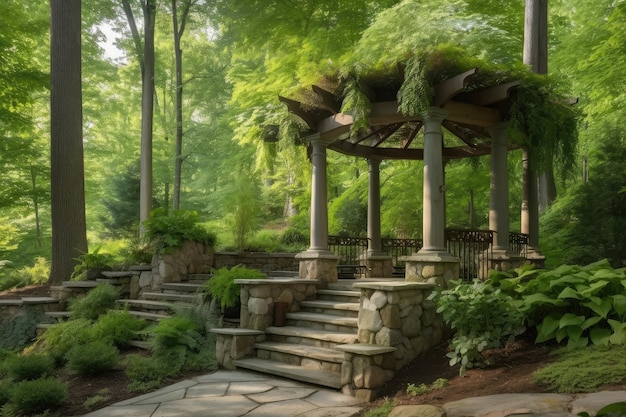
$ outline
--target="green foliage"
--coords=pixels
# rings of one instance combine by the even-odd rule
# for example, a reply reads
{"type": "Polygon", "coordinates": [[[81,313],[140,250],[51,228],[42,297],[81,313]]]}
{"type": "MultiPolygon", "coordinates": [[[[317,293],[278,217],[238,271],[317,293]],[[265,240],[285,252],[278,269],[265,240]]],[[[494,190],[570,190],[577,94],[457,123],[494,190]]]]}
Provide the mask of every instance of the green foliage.
{"type": "Polygon", "coordinates": [[[42,354],[26,354],[24,355],[17,355],[7,360],[6,366],[7,374],[13,381],[17,382],[27,380],[32,380],[44,377],[50,376],[55,366],[54,358],[48,355],[42,354]]]}
{"type": "Polygon", "coordinates": [[[43,256],[36,256],[32,266],[24,266],[20,268],[14,268],[11,262],[7,261],[0,261],[0,291],[32,285],[44,284],[49,279],[50,266],[48,261],[43,256]]]}
{"type": "Polygon", "coordinates": [[[42,284],[46,283],[49,277],[50,271],[50,265],[47,259],[37,255],[32,266],[26,266],[21,269],[17,272],[24,275],[26,280],[31,284],[42,284]]]}
{"type": "Polygon", "coordinates": [[[0,415],[2,415],[2,408],[5,404],[9,402],[12,394],[12,389],[14,385],[13,381],[6,379],[0,378],[0,415]]]}
{"type": "Polygon", "coordinates": [[[385,397],[383,403],[377,407],[373,409],[369,410],[365,413],[364,417],[387,417],[396,405],[396,401],[389,398],[385,397]]]}
{"type": "Polygon", "coordinates": [[[113,255],[106,253],[100,253],[101,247],[97,247],[93,252],[83,254],[76,258],[77,263],[71,276],[71,280],[75,281],[79,281],[87,279],[87,272],[93,269],[110,270],[114,259],[113,255]]]}
{"type": "Polygon", "coordinates": [[[283,232],[280,237],[280,243],[287,245],[292,245],[300,247],[309,243],[309,236],[305,233],[298,229],[293,227],[290,227],[283,232]]]}
{"type": "Polygon", "coordinates": [[[51,321],[43,312],[29,309],[15,316],[10,321],[0,321],[0,334],[6,335],[0,339],[0,349],[18,350],[27,346],[36,336],[36,325],[40,323],[47,323],[51,321]]]}
{"type": "Polygon", "coordinates": [[[90,320],[96,320],[101,314],[105,314],[107,311],[115,308],[116,301],[119,297],[119,293],[115,287],[109,284],[100,284],[90,291],[83,297],[70,300],[68,309],[72,314],[72,318],[84,318],[90,320]]]}
{"type": "Polygon", "coordinates": [[[162,383],[164,378],[170,375],[170,365],[166,359],[147,357],[136,355],[128,355],[127,360],[127,364],[125,374],[131,381],[129,385],[129,391],[134,392],[146,392],[159,387],[162,383]]]}
{"type": "Polygon", "coordinates": [[[36,380],[21,382],[14,387],[10,402],[16,411],[27,414],[42,412],[46,410],[53,410],[59,407],[67,397],[67,386],[62,382],[54,378],[44,378],[36,380]]]}
{"type": "Polygon", "coordinates": [[[82,374],[88,375],[101,373],[113,369],[117,363],[119,358],[119,353],[116,347],[108,341],[95,340],[89,343],[72,347],[66,354],[67,363],[67,367],[82,374]]]}
{"type": "Polygon", "coordinates": [[[254,231],[258,230],[261,218],[262,208],[260,197],[260,188],[257,180],[250,167],[244,164],[240,164],[236,169],[238,174],[224,202],[224,207],[226,211],[225,219],[230,226],[233,234],[235,246],[239,251],[246,247],[246,241],[254,231]]]}
{"type": "Polygon", "coordinates": [[[266,274],[254,269],[249,269],[243,266],[236,266],[231,269],[224,267],[214,271],[212,278],[206,281],[203,287],[204,293],[210,296],[221,304],[222,309],[235,306],[240,301],[240,286],[234,282],[237,279],[261,279],[266,277],[266,274]]]}
{"type": "Polygon", "coordinates": [[[107,387],[103,389],[99,390],[96,395],[87,399],[83,404],[84,408],[88,410],[89,410],[95,406],[103,402],[103,401],[107,401],[110,397],[110,391],[107,387]]]}
{"type": "Polygon", "coordinates": [[[536,271],[528,265],[510,272],[495,272],[487,281],[518,300],[514,303],[526,314],[528,325],[536,325],[537,333],[536,344],[553,340],[559,343],[566,341],[569,348],[577,348],[586,346],[590,343],[595,345],[626,344],[626,269],[612,269],[607,259],[584,266],[562,265],[554,270],[536,271]]]}
{"type": "Polygon", "coordinates": [[[50,354],[55,360],[59,364],[64,362],[66,353],[74,346],[87,343],[92,340],[91,323],[88,319],[79,318],[59,323],[46,331],[39,340],[38,344],[42,352],[50,354]]]}
{"type": "Polygon", "coordinates": [[[92,328],[92,335],[95,340],[105,340],[110,341],[118,347],[123,347],[127,345],[128,341],[134,338],[140,330],[144,329],[147,325],[145,320],[136,317],[129,314],[127,310],[110,310],[105,314],[100,316],[94,324],[92,328]]]}
{"type": "MultiPolygon", "coordinates": [[[[603,407],[596,413],[596,417],[622,417],[626,416],[626,402],[618,402],[607,405],[603,407]]],[[[587,413],[583,412],[578,414],[583,417],[589,417],[587,413]]]]}
{"type": "Polygon", "coordinates": [[[444,378],[438,378],[429,386],[423,383],[419,385],[417,385],[410,383],[407,386],[406,391],[407,395],[416,396],[422,395],[436,389],[445,388],[448,384],[448,380],[444,378]]]}
{"type": "Polygon", "coordinates": [[[549,389],[558,392],[569,393],[592,392],[605,385],[622,383],[626,378],[626,349],[624,345],[618,346],[593,346],[572,350],[561,350],[557,352],[558,358],[555,362],[540,369],[533,374],[534,382],[547,385],[549,389]]]}
{"type": "Polygon", "coordinates": [[[526,330],[522,313],[513,303],[513,298],[505,294],[498,288],[488,283],[476,281],[472,284],[457,282],[452,282],[453,287],[448,290],[440,290],[432,294],[430,298],[437,303],[437,311],[454,332],[451,344],[452,351],[447,355],[450,359],[450,366],[460,364],[460,375],[464,374],[466,369],[487,364],[487,360],[483,358],[482,352],[488,349],[501,347],[504,342],[511,341],[526,330]]]}
{"type": "Polygon", "coordinates": [[[193,211],[177,210],[168,214],[162,209],[155,209],[150,214],[149,218],[144,222],[145,232],[144,239],[158,252],[166,251],[181,247],[185,241],[198,241],[210,246],[215,246],[215,238],[214,234],[204,229],[199,223],[199,218],[197,212],[193,211]]]}

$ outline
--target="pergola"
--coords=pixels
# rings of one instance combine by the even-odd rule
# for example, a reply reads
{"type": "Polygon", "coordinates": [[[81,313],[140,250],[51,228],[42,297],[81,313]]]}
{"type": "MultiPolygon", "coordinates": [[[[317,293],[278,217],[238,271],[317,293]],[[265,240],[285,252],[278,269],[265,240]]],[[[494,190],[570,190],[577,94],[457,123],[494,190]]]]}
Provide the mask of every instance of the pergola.
{"type": "MultiPolygon", "coordinates": [[[[383,159],[424,160],[423,209],[423,248],[407,259],[406,280],[441,282],[454,277],[455,269],[458,276],[458,260],[448,253],[445,246],[445,161],[452,159],[491,155],[489,228],[494,231],[493,257],[491,265],[501,266],[503,262],[510,262],[512,255],[508,252],[509,220],[507,156],[508,150],[514,147],[507,138],[507,120],[516,96],[519,81],[468,88],[471,80],[478,72],[477,67],[453,76],[433,86],[432,106],[419,116],[405,115],[399,109],[398,94],[404,76],[401,66],[395,77],[388,78],[383,82],[360,80],[360,89],[367,92],[371,106],[366,118],[366,127],[357,131],[352,127],[357,121],[354,115],[341,112],[343,97],[314,84],[304,101],[280,97],[290,112],[302,118],[309,130],[303,135],[308,146],[312,165],[311,216],[311,237],[309,249],[300,255],[300,277],[334,281],[336,277],[336,258],[328,249],[327,179],[326,158],[328,149],[348,155],[367,158],[369,165],[368,230],[368,247],[366,263],[372,277],[391,276],[390,258],[381,251],[380,198],[379,164],[383,159]],[[443,128],[459,139],[455,144],[444,144],[443,128]]],[[[536,194],[536,175],[529,168],[525,156],[521,232],[529,235],[529,256],[539,260],[543,259],[537,250],[538,234],[538,214],[536,194]]]]}

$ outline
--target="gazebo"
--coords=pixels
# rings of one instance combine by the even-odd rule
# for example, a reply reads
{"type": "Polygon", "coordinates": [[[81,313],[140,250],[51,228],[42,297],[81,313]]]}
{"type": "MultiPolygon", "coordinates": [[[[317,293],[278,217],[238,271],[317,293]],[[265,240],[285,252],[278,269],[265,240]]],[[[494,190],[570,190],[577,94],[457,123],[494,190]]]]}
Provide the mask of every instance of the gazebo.
{"type": "Polygon", "coordinates": [[[538,88],[524,71],[483,70],[479,64],[459,71],[458,63],[437,62],[439,74],[424,72],[415,75],[415,66],[427,66],[432,55],[425,54],[406,63],[401,63],[385,74],[377,72],[335,82],[326,82],[329,86],[313,85],[297,98],[279,97],[290,112],[304,121],[306,128],[302,135],[310,156],[312,171],[310,248],[298,255],[300,262],[300,277],[332,282],[337,279],[337,258],[328,248],[327,173],[326,161],[328,150],[367,159],[369,166],[367,253],[364,262],[371,277],[391,277],[391,259],[381,248],[379,165],[383,159],[424,160],[423,201],[423,248],[406,259],[405,280],[410,281],[427,281],[442,284],[458,276],[459,260],[448,252],[445,246],[445,162],[452,159],[491,155],[489,227],[494,233],[493,247],[485,257],[491,268],[506,269],[527,261],[542,265],[544,259],[538,248],[538,214],[536,169],[529,161],[532,140],[520,141],[518,137],[529,137],[519,119],[524,110],[539,105],[566,106],[551,96],[546,103],[521,103],[519,90],[538,88]],[[514,148],[524,148],[524,174],[521,232],[529,236],[529,248],[525,259],[509,252],[509,182],[507,168],[508,151],[514,148]],[[351,82],[366,106],[346,109],[346,82],[351,82]],[[406,104],[417,85],[423,105],[406,104]],[[443,138],[444,129],[458,139],[457,144],[446,147],[443,138]],[[510,140],[513,128],[517,129],[516,140],[510,140]],[[424,141],[414,140],[421,134],[424,141]]]}

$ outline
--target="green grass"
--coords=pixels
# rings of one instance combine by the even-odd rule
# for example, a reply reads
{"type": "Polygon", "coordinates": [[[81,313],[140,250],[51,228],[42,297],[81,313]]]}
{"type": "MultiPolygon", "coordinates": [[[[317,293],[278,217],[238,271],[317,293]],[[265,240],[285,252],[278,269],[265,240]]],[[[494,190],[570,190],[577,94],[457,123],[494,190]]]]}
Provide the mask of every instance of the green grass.
{"type": "Polygon", "coordinates": [[[573,393],[592,392],[607,384],[620,383],[626,379],[626,346],[620,345],[611,345],[607,346],[590,346],[575,350],[560,350],[555,353],[559,357],[555,362],[535,372],[533,376],[533,382],[547,385],[552,391],[563,393],[573,393]]]}

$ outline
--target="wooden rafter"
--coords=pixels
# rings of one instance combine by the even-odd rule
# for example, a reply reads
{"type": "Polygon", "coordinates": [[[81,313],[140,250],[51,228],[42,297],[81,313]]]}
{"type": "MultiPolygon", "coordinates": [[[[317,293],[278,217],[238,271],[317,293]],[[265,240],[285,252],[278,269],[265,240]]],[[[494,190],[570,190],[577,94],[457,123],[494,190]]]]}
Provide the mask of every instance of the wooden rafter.
{"type": "Polygon", "coordinates": [[[403,140],[402,148],[404,149],[408,149],[411,144],[416,136],[423,125],[422,121],[418,121],[413,123],[414,125],[411,129],[408,136],[403,140]]]}
{"type": "Polygon", "coordinates": [[[464,90],[467,82],[468,78],[476,74],[478,68],[474,68],[452,77],[441,83],[434,86],[434,106],[440,107],[446,103],[464,90]]]}
{"type": "Polygon", "coordinates": [[[312,85],[312,89],[314,92],[320,99],[326,109],[334,113],[341,113],[341,101],[337,100],[334,94],[315,85],[312,85]]]}
{"type": "Polygon", "coordinates": [[[479,106],[488,106],[509,99],[511,95],[512,90],[519,86],[520,82],[517,81],[507,83],[492,87],[459,94],[455,99],[459,101],[473,104],[479,106]]]}

